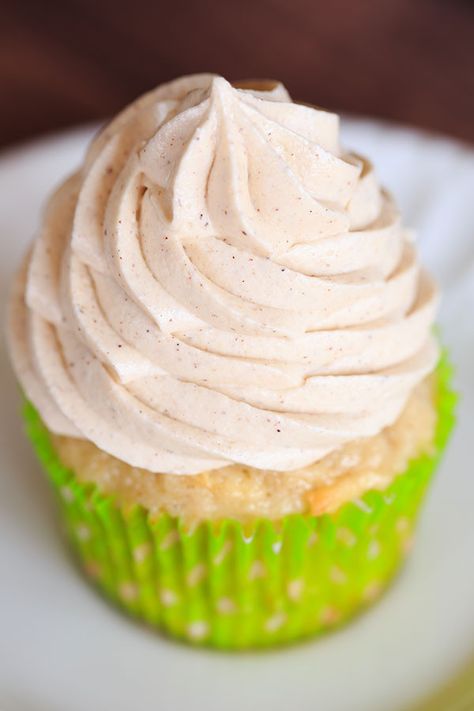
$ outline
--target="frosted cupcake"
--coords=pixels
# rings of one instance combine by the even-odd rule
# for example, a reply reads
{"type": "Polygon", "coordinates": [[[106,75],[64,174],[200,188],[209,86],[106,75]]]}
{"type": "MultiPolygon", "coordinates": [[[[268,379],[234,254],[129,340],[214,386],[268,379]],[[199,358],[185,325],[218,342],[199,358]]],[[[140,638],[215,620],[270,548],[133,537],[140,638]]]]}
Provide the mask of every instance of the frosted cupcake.
{"type": "Polygon", "coordinates": [[[179,638],[223,648],[243,648],[287,642],[343,622],[382,593],[409,549],[418,508],[453,421],[453,397],[448,384],[449,371],[432,334],[438,292],[421,265],[391,196],[379,187],[370,162],[341,148],[337,115],[294,103],[279,82],[233,87],[219,75],[194,75],[163,85],[134,102],[93,140],[81,169],[67,180],[50,199],[39,234],[18,275],[11,299],[9,334],[13,363],[24,394],[27,431],[56,491],[69,535],[85,572],[112,599],[139,618],[179,638]]]}

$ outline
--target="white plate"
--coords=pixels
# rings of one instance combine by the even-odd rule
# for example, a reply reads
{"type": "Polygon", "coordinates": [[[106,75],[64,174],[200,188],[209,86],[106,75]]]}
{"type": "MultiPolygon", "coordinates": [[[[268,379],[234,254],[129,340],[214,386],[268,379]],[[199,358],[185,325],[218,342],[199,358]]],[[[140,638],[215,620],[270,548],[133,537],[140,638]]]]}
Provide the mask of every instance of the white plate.
{"type": "MultiPolygon", "coordinates": [[[[81,579],[70,561],[57,530],[52,497],[22,434],[17,411],[19,400],[4,345],[0,352],[1,436],[0,521],[0,710],[5,711],[130,711],[167,710],[238,711],[245,709],[348,711],[399,711],[446,679],[474,649],[474,547],[472,454],[467,435],[474,413],[474,199],[474,154],[465,145],[378,123],[347,120],[345,142],[373,159],[380,175],[399,200],[407,223],[418,228],[423,259],[446,289],[441,319],[444,338],[456,363],[458,385],[463,394],[459,410],[460,422],[425,509],[416,548],[409,564],[393,588],[373,610],[339,633],[290,649],[268,653],[237,655],[193,650],[148,633],[105,604],[81,579]]],[[[8,281],[37,225],[40,207],[54,183],[78,164],[91,130],[84,129],[49,138],[3,154],[0,158],[0,268],[1,302],[5,301],[8,281]]]]}

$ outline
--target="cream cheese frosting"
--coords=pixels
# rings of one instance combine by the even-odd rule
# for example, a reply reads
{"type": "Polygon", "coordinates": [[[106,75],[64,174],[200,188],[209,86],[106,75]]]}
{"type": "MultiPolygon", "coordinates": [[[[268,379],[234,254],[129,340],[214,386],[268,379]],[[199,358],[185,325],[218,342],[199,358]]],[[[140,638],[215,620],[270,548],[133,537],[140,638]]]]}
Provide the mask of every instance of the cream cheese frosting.
{"type": "Polygon", "coordinates": [[[431,330],[437,307],[437,289],[420,265],[411,239],[389,194],[379,187],[370,162],[341,148],[337,115],[293,102],[283,86],[277,82],[253,88],[235,88],[220,76],[203,74],[185,77],[157,88],[134,102],[96,136],[79,171],[63,183],[49,201],[41,229],[15,281],[10,305],[9,336],[13,363],[22,386],[52,432],[85,439],[131,465],[162,473],[193,474],[235,463],[285,472],[311,464],[349,441],[374,435],[397,419],[414,387],[434,368],[439,354],[431,330]]]}

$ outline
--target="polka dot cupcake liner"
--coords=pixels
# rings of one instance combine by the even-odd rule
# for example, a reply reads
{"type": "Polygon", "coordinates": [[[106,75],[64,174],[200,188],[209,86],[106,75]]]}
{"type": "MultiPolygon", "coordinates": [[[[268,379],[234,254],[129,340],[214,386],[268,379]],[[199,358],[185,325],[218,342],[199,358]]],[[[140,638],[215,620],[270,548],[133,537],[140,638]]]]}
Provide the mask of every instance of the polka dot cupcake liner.
{"type": "Polygon", "coordinates": [[[83,570],[107,597],[136,618],[172,636],[192,643],[226,649],[241,649],[273,646],[323,632],[343,622],[376,599],[391,580],[411,547],[417,515],[427,486],[446,443],[454,421],[455,394],[449,388],[450,368],[444,357],[438,368],[438,421],[433,451],[417,459],[383,491],[371,490],[359,499],[346,503],[335,513],[321,516],[291,515],[278,521],[258,520],[248,527],[235,520],[206,521],[190,529],[177,519],[164,514],[154,518],[141,506],[120,507],[111,496],[101,494],[95,485],[82,483],[59,461],[46,428],[30,403],[25,404],[24,413],[28,434],[56,492],[67,531],[83,570]]]}

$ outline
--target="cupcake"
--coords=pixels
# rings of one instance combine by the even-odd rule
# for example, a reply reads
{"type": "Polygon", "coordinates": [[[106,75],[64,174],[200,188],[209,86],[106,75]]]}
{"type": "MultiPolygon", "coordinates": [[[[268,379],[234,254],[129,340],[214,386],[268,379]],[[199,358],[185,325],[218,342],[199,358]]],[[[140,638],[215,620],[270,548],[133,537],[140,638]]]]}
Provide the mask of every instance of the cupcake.
{"type": "Polygon", "coordinates": [[[200,74],[170,82],[136,100],[93,139],[80,170],[67,179],[49,200],[39,234],[19,271],[10,299],[9,338],[12,360],[24,397],[25,427],[58,498],[64,524],[82,570],[107,597],[129,613],[176,638],[227,649],[270,646],[318,633],[340,624],[375,600],[390,582],[410,548],[420,504],[453,422],[454,396],[449,387],[450,368],[433,332],[438,296],[431,277],[420,267],[411,234],[405,230],[392,197],[378,185],[371,163],[339,146],[339,117],[324,110],[293,102],[280,82],[248,82],[233,86],[220,76],[200,74]]]}

